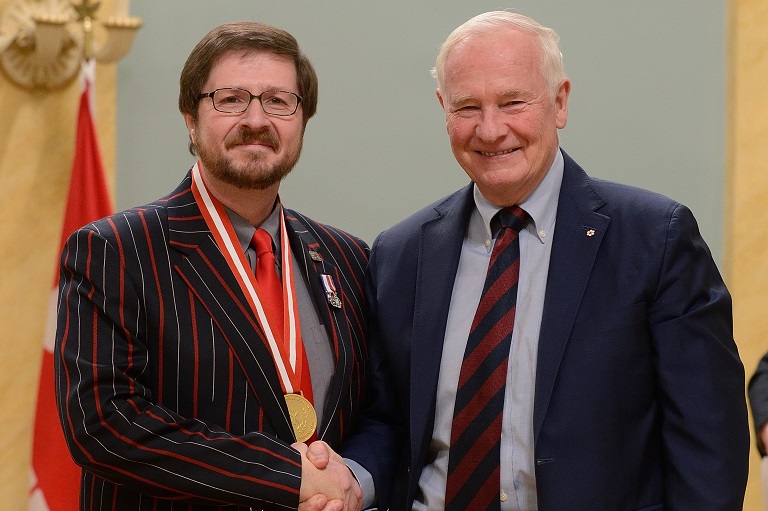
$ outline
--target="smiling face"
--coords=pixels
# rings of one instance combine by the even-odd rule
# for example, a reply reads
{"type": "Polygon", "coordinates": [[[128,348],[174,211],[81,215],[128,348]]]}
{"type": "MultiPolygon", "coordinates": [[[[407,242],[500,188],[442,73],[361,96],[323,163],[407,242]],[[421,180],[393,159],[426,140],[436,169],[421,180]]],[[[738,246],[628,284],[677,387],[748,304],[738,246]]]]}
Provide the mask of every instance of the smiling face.
{"type": "MultiPolygon", "coordinates": [[[[203,170],[209,177],[243,189],[265,189],[277,185],[297,163],[301,152],[303,132],[303,111],[300,103],[296,113],[290,116],[279,116],[269,115],[264,112],[258,100],[254,98],[246,111],[236,114],[216,111],[210,98],[203,98],[198,105],[197,120],[188,114],[183,115],[203,166],[203,170]]],[[[203,88],[205,93],[221,88],[232,87],[246,89],[256,96],[268,90],[280,90],[298,93],[296,70],[294,63],[289,59],[267,52],[248,53],[230,52],[221,56],[211,70],[210,75],[203,88]]]]}
{"type": "Polygon", "coordinates": [[[542,181],[553,161],[558,145],[557,129],[565,127],[567,120],[567,103],[570,86],[568,79],[561,81],[555,95],[542,74],[541,51],[534,36],[524,30],[508,28],[482,34],[473,34],[458,42],[450,51],[445,62],[443,84],[436,94],[446,114],[446,126],[455,158],[486,198],[500,207],[522,203],[542,181]]]}

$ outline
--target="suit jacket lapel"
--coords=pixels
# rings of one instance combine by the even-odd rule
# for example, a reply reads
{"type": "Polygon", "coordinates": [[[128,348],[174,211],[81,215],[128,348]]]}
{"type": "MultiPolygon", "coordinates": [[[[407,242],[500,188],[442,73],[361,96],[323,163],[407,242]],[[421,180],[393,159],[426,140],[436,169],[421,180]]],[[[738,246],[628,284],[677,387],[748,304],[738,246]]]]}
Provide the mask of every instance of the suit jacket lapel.
{"type": "Polygon", "coordinates": [[[412,456],[416,459],[424,459],[423,451],[428,446],[433,427],[437,387],[446,325],[454,282],[467,223],[474,203],[472,193],[474,185],[470,184],[435,207],[435,218],[422,224],[417,267],[411,360],[410,404],[412,456]]]}
{"type": "Polygon", "coordinates": [[[168,231],[171,263],[203,305],[221,330],[252,389],[259,400],[263,411],[278,437],[289,442],[294,437],[286,404],[282,396],[282,387],[261,327],[252,312],[245,297],[202,216],[189,187],[191,182],[189,176],[168,202],[168,231]]]}
{"type": "MultiPolygon", "coordinates": [[[[326,329],[334,359],[335,365],[327,395],[330,399],[323,404],[322,423],[318,425],[318,437],[334,444],[334,438],[340,434],[336,427],[339,423],[338,416],[341,409],[339,401],[344,397],[343,386],[349,384],[351,365],[351,354],[354,348],[348,328],[341,328],[347,321],[343,310],[331,306],[322,283],[321,274],[329,274],[337,286],[339,297],[342,293],[341,285],[343,277],[333,260],[326,252],[308,227],[294,211],[286,210],[285,215],[287,229],[293,254],[298,263],[298,268],[302,277],[310,292],[321,320],[326,329]]],[[[315,403],[316,408],[320,404],[315,403]]]]}
{"type": "Polygon", "coordinates": [[[537,439],[541,429],[564,351],[576,318],[593,265],[610,218],[595,211],[605,202],[593,189],[586,174],[564,151],[565,165],[563,179],[559,198],[554,238],[544,304],[538,350],[534,407],[534,434],[537,439]]]}

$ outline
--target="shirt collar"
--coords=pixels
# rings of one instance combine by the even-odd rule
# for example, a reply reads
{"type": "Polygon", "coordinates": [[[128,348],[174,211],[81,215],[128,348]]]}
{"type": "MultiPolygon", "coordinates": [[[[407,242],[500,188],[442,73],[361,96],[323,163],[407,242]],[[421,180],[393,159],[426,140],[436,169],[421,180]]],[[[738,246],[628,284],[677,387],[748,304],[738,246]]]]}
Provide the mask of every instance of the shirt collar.
{"type": "MultiPolygon", "coordinates": [[[[554,160],[543,180],[529,196],[518,205],[530,215],[532,230],[543,244],[552,233],[556,216],[558,199],[564,170],[564,161],[561,151],[557,150],[554,160]]],[[[481,217],[487,239],[492,239],[495,234],[491,229],[491,221],[498,211],[502,208],[494,204],[484,197],[475,184],[473,191],[475,205],[481,217]]]]}
{"type": "Polygon", "coordinates": [[[225,207],[228,216],[236,233],[238,240],[244,252],[249,248],[253,235],[257,228],[261,228],[267,231],[272,238],[275,252],[275,256],[279,261],[280,253],[280,238],[279,234],[280,224],[280,215],[279,217],[280,208],[276,206],[280,201],[276,201],[275,206],[270,215],[260,226],[256,227],[252,225],[245,219],[232,210],[225,207]]]}

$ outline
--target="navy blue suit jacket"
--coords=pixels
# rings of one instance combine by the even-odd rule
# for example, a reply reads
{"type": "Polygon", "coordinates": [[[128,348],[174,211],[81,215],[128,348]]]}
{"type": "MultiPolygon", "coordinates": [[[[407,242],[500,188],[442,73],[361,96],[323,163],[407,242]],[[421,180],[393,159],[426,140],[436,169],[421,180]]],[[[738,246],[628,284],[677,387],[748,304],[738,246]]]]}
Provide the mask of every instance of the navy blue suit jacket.
{"type": "MultiPolygon", "coordinates": [[[[539,511],[663,509],[741,510],[748,469],[749,434],[744,389],[744,372],[732,335],[731,299],[689,209],[659,194],[591,178],[566,154],[538,350],[533,421],[539,511]]],[[[427,456],[434,420],[437,383],[447,316],[464,233],[473,204],[471,184],[382,233],[373,245],[366,285],[373,331],[371,343],[383,351],[408,440],[393,498],[393,509],[410,509],[427,456]]]]}

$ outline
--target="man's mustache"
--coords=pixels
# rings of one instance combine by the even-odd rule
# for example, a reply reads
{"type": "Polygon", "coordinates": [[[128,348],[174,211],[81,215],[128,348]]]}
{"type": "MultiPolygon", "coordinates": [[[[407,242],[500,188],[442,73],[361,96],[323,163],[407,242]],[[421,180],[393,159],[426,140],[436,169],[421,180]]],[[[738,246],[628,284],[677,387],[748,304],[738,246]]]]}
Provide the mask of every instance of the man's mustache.
{"type": "Polygon", "coordinates": [[[280,150],[280,140],[274,132],[268,128],[265,128],[257,131],[246,128],[240,130],[228,137],[225,141],[226,147],[229,148],[236,145],[241,145],[256,142],[266,143],[276,151],[280,150]]]}

